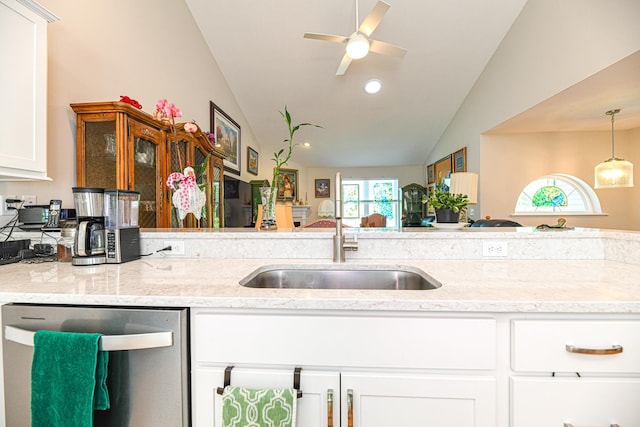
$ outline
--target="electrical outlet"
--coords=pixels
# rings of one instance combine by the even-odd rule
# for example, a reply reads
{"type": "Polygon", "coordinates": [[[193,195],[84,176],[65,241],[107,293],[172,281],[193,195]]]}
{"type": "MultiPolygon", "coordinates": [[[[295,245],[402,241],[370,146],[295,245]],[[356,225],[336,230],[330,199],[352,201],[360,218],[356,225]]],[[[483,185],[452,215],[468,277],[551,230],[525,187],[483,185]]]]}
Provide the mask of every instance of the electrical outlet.
{"type": "Polygon", "coordinates": [[[165,254],[170,255],[185,255],[185,244],[183,240],[171,240],[167,241],[164,241],[164,247],[172,246],[170,251],[164,251],[165,254]]]}
{"type": "Polygon", "coordinates": [[[38,204],[37,203],[37,196],[33,195],[24,195],[20,196],[20,198],[23,202],[23,206],[34,205],[38,204]]]}
{"type": "Polygon", "coordinates": [[[483,256],[492,257],[506,257],[508,253],[508,249],[507,242],[503,241],[483,241],[483,256]]]}

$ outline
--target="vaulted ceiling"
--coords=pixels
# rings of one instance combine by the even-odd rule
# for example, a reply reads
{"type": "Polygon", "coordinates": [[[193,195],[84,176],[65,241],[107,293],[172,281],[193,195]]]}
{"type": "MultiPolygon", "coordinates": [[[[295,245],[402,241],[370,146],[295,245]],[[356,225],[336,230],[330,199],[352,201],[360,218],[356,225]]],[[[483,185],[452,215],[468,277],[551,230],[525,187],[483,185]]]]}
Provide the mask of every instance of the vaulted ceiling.
{"type": "MultiPolygon", "coordinates": [[[[279,112],[287,105],[295,123],[310,122],[322,125],[323,129],[303,128],[295,141],[312,143],[311,149],[296,149],[295,162],[306,167],[400,166],[422,164],[448,125],[525,4],[526,0],[439,1],[433,0],[385,0],[392,5],[371,37],[408,49],[403,59],[371,53],[365,58],[353,61],[345,75],[335,76],[345,45],[302,38],[305,32],[323,33],[349,36],[356,29],[356,3],[348,0],[267,0],[254,2],[217,0],[185,0],[224,75],[253,133],[267,155],[285,146],[282,141],[289,135],[279,112]],[[376,95],[367,95],[363,89],[364,83],[373,78],[383,81],[382,91],[376,95]]],[[[377,0],[359,0],[360,21],[373,7],[377,0]]],[[[609,124],[600,111],[591,125],[606,129],[609,124]]],[[[519,122],[531,127],[531,121],[524,115],[519,122]]],[[[532,110],[542,119],[549,112],[532,110]]],[[[516,127],[505,124],[502,131],[513,131],[516,127]]],[[[559,104],[553,104],[557,114],[563,107],[559,104]]]]}

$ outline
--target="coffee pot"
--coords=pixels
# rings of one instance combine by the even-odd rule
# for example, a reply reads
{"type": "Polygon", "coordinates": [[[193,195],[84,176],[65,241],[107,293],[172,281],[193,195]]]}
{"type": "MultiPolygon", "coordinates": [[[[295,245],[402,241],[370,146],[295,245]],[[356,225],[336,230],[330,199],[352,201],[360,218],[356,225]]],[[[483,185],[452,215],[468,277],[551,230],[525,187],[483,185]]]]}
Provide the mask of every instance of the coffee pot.
{"type": "Polygon", "coordinates": [[[75,239],[75,254],[72,259],[72,265],[93,265],[106,263],[105,244],[104,193],[104,189],[100,188],[80,187],[73,187],[73,192],[74,202],[77,218],[77,229],[75,239]]]}

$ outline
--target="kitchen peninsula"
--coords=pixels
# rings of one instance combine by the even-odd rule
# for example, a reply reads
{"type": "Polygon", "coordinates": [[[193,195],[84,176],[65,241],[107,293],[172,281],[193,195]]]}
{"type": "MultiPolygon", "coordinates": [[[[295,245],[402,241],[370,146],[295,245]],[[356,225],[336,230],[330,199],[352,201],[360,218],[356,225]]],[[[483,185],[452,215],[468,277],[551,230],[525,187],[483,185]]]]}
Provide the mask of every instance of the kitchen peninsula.
{"type": "Polygon", "coordinates": [[[521,229],[491,229],[383,231],[358,231],[358,251],[347,253],[347,265],[404,265],[421,269],[443,284],[441,288],[423,291],[256,289],[241,287],[238,282],[257,268],[272,264],[332,264],[332,231],[297,231],[213,230],[209,231],[147,230],[142,233],[143,253],[155,252],[169,241],[183,241],[186,255],[169,257],[160,253],[125,264],[75,268],[67,263],[18,264],[2,266],[1,301],[46,304],[191,307],[193,425],[219,425],[220,397],[212,390],[221,385],[226,365],[235,364],[231,380],[246,386],[290,386],[292,366],[303,366],[302,388],[307,398],[299,401],[299,426],[325,426],[329,412],[335,425],[345,425],[351,415],[355,426],[415,425],[416,420],[430,424],[490,427],[557,425],[640,425],[640,415],[623,401],[640,393],[640,233],[589,229],[541,232],[525,226],[521,229]],[[618,355],[594,356],[570,352],[568,345],[608,350],[623,346],[618,355]],[[506,249],[506,257],[483,256],[486,243],[502,243],[506,249]],[[328,389],[339,404],[327,404],[328,389]],[[347,400],[352,401],[355,413],[347,414],[347,400]],[[404,413],[392,410],[399,403],[404,413]],[[441,410],[425,413],[430,406],[441,410]]]}

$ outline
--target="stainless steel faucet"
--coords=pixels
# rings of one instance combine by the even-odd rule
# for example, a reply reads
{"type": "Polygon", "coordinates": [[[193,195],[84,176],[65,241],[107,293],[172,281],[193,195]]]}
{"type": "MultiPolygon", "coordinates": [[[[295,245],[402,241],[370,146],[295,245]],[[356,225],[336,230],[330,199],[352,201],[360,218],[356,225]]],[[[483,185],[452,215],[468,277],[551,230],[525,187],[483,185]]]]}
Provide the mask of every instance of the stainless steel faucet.
{"type": "Polygon", "coordinates": [[[333,262],[337,263],[341,263],[345,262],[345,251],[358,251],[357,235],[353,234],[347,239],[342,230],[342,180],[341,173],[337,171],[335,179],[335,192],[336,196],[335,205],[336,233],[333,239],[333,262]]]}

